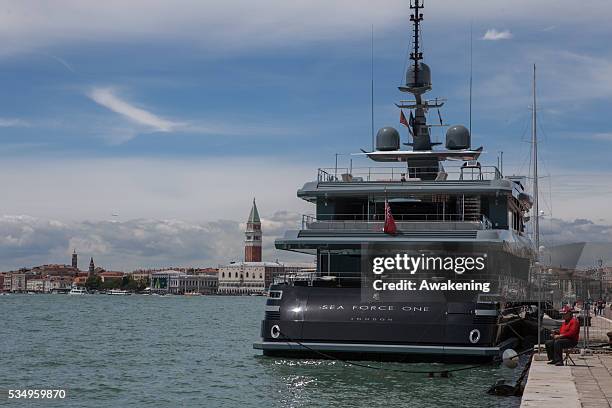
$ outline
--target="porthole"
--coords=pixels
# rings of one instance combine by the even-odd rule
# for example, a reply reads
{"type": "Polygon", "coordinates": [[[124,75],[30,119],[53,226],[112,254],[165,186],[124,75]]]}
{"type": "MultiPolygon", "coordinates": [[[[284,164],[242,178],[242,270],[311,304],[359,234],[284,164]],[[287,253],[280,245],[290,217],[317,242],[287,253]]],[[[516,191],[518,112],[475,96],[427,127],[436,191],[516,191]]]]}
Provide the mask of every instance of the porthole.
{"type": "Polygon", "coordinates": [[[471,331],[469,335],[469,339],[472,344],[477,344],[480,339],[480,335],[481,337],[480,331],[477,329],[475,329],[471,331]]]}
{"type": "Polygon", "coordinates": [[[271,334],[272,338],[276,339],[280,336],[281,332],[280,331],[280,327],[277,325],[273,325],[271,328],[271,334]]]}

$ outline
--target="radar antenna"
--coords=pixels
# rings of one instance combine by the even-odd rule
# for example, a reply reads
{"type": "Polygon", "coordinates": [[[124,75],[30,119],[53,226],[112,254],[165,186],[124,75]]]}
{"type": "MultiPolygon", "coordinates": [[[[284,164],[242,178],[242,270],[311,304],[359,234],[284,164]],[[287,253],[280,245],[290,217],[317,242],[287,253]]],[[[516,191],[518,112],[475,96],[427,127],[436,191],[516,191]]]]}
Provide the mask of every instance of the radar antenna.
{"type": "Polygon", "coordinates": [[[424,7],[424,0],[410,0],[410,8],[413,10],[409,20],[413,23],[413,34],[412,42],[413,47],[409,55],[411,62],[407,70],[405,78],[405,85],[399,87],[400,91],[410,93],[414,95],[414,101],[400,101],[400,104],[396,104],[399,108],[414,109],[414,118],[409,125],[414,142],[409,144],[416,151],[430,151],[433,145],[430,138],[430,130],[425,115],[430,108],[438,108],[444,105],[442,101],[428,101],[423,99],[422,95],[431,89],[431,74],[430,69],[426,64],[422,63],[423,55],[421,48],[422,41],[421,36],[421,21],[423,21],[423,14],[421,11],[424,7]]]}
{"type": "Polygon", "coordinates": [[[410,58],[413,62],[414,66],[414,84],[418,83],[418,79],[419,61],[423,59],[422,53],[420,50],[420,23],[423,19],[423,15],[420,11],[420,9],[424,8],[423,0],[415,0],[413,4],[412,0],[411,0],[410,4],[410,8],[414,10],[414,14],[411,14],[410,21],[414,22],[413,45],[413,50],[410,54],[410,58]]]}
{"type": "Polygon", "coordinates": [[[395,104],[400,110],[400,123],[408,128],[410,141],[404,145],[411,146],[411,150],[400,150],[400,133],[392,127],[384,127],[379,130],[375,139],[375,149],[371,152],[362,152],[374,161],[388,162],[401,161],[406,162],[407,170],[411,177],[423,180],[434,180],[440,177],[445,177],[440,162],[446,160],[476,160],[482,152],[482,148],[472,149],[469,130],[462,125],[453,126],[446,131],[446,150],[434,150],[433,147],[443,143],[431,141],[431,127],[446,127],[439,109],[445,104],[445,99],[436,98],[431,100],[423,98],[424,94],[432,89],[431,72],[430,67],[423,62],[421,30],[421,24],[423,17],[424,0],[409,0],[411,12],[410,20],[413,25],[411,45],[409,55],[410,62],[399,90],[413,95],[414,99],[402,100],[395,104]],[[428,124],[426,115],[432,109],[437,109],[439,124],[428,124]],[[403,109],[410,110],[409,120],[404,114],[403,109]]]}

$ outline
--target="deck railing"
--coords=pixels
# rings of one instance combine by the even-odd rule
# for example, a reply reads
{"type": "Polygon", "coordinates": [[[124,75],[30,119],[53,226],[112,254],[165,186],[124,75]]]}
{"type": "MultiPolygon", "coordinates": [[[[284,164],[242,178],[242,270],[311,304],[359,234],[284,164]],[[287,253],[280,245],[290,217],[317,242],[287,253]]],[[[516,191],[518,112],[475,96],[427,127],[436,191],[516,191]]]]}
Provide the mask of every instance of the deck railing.
{"type": "Polygon", "coordinates": [[[496,166],[481,166],[477,164],[468,164],[460,166],[447,167],[443,170],[435,171],[430,168],[411,168],[395,166],[391,167],[371,167],[349,168],[338,167],[330,168],[318,168],[317,181],[321,183],[340,182],[390,182],[407,183],[415,181],[419,181],[425,178],[430,180],[439,181],[480,181],[501,179],[502,175],[496,166]]]}
{"type": "MultiPolygon", "coordinates": [[[[302,215],[302,230],[313,229],[376,229],[384,223],[385,218],[384,214],[324,214],[317,217],[313,215],[302,215]]],[[[442,224],[471,224],[471,228],[476,229],[492,229],[492,222],[484,215],[456,214],[394,214],[393,218],[399,225],[424,226],[429,223],[442,224]]]]}

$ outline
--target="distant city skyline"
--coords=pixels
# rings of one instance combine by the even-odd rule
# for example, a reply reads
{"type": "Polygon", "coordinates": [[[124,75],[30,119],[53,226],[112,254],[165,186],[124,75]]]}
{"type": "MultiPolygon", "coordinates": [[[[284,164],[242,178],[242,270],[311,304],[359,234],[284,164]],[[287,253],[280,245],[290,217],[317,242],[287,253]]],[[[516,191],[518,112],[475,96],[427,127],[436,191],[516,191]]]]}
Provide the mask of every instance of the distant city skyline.
{"type": "MultiPolygon", "coordinates": [[[[4,194],[0,206],[0,270],[64,261],[75,247],[115,270],[164,265],[216,265],[242,256],[243,227],[253,196],[257,197],[264,229],[263,252],[265,259],[304,257],[274,250],[273,239],[298,224],[301,214],[314,212],[311,206],[295,197],[297,189],[316,176],[316,167],[333,167],[336,152],[342,166],[349,166],[350,154],[371,146],[370,123],[371,25],[374,29],[375,128],[390,125],[400,128],[394,103],[403,96],[396,89],[403,75],[410,36],[408,0],[362,1],[257,2],[155,1],[138,0],[127,3],[82,3],[59,0],[50,5],[24,1],[2,7],[0,65],[0,185],[4,194]]],[[[468,123],[469,32],[472,24],[474,56],[473,145],[484,145],[483,162],[495,164],[498,151],[504,151],[504,173],[529,173],[531,64],[538,64],[538,84],[544,242],[548,245],[574,241],[611,242],[612,136],[608,119],[612,95],[612,51],[609,46],[611,2],[598,0],[583,4],[577,13],[573,2],[546,0],[535,3],[522,0],[509,3],[475,0],[463,2],[426,2],[424,12],[424,59],[432,68],[433,90],[429,95],[449,98],[441,113],[448,124],[468,123]]],[[[366,164],[353,156],[355,166],[366,164]]]]}

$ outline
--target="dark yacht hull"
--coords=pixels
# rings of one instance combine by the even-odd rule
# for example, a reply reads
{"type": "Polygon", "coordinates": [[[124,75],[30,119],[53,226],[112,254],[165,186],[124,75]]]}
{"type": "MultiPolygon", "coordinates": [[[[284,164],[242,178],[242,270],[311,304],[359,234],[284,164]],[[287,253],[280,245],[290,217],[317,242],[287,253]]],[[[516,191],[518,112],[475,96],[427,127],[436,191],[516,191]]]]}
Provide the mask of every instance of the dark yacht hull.
{"type": "Polygon", "coordinates": [[[505,348],[517,347],[523,321],[517,318],[504,319],[500,311],[500,305],[494,302],[479,303],[475,301],[445,301],[439,298],[433,300],[414,296],[406,301],[369,303],[363,302],[361,288],[352,288],[274,285],[270,289],[277,298],[269,298],[266,307],[266,316],[261,326],[261,340],[253,345],[255,349],[263,350],[264,355],[272,356],[329,358],[334,357],[354,359],[410,361],[436,361],[447,362],[492,360],[498,358],[505,348]]]}

